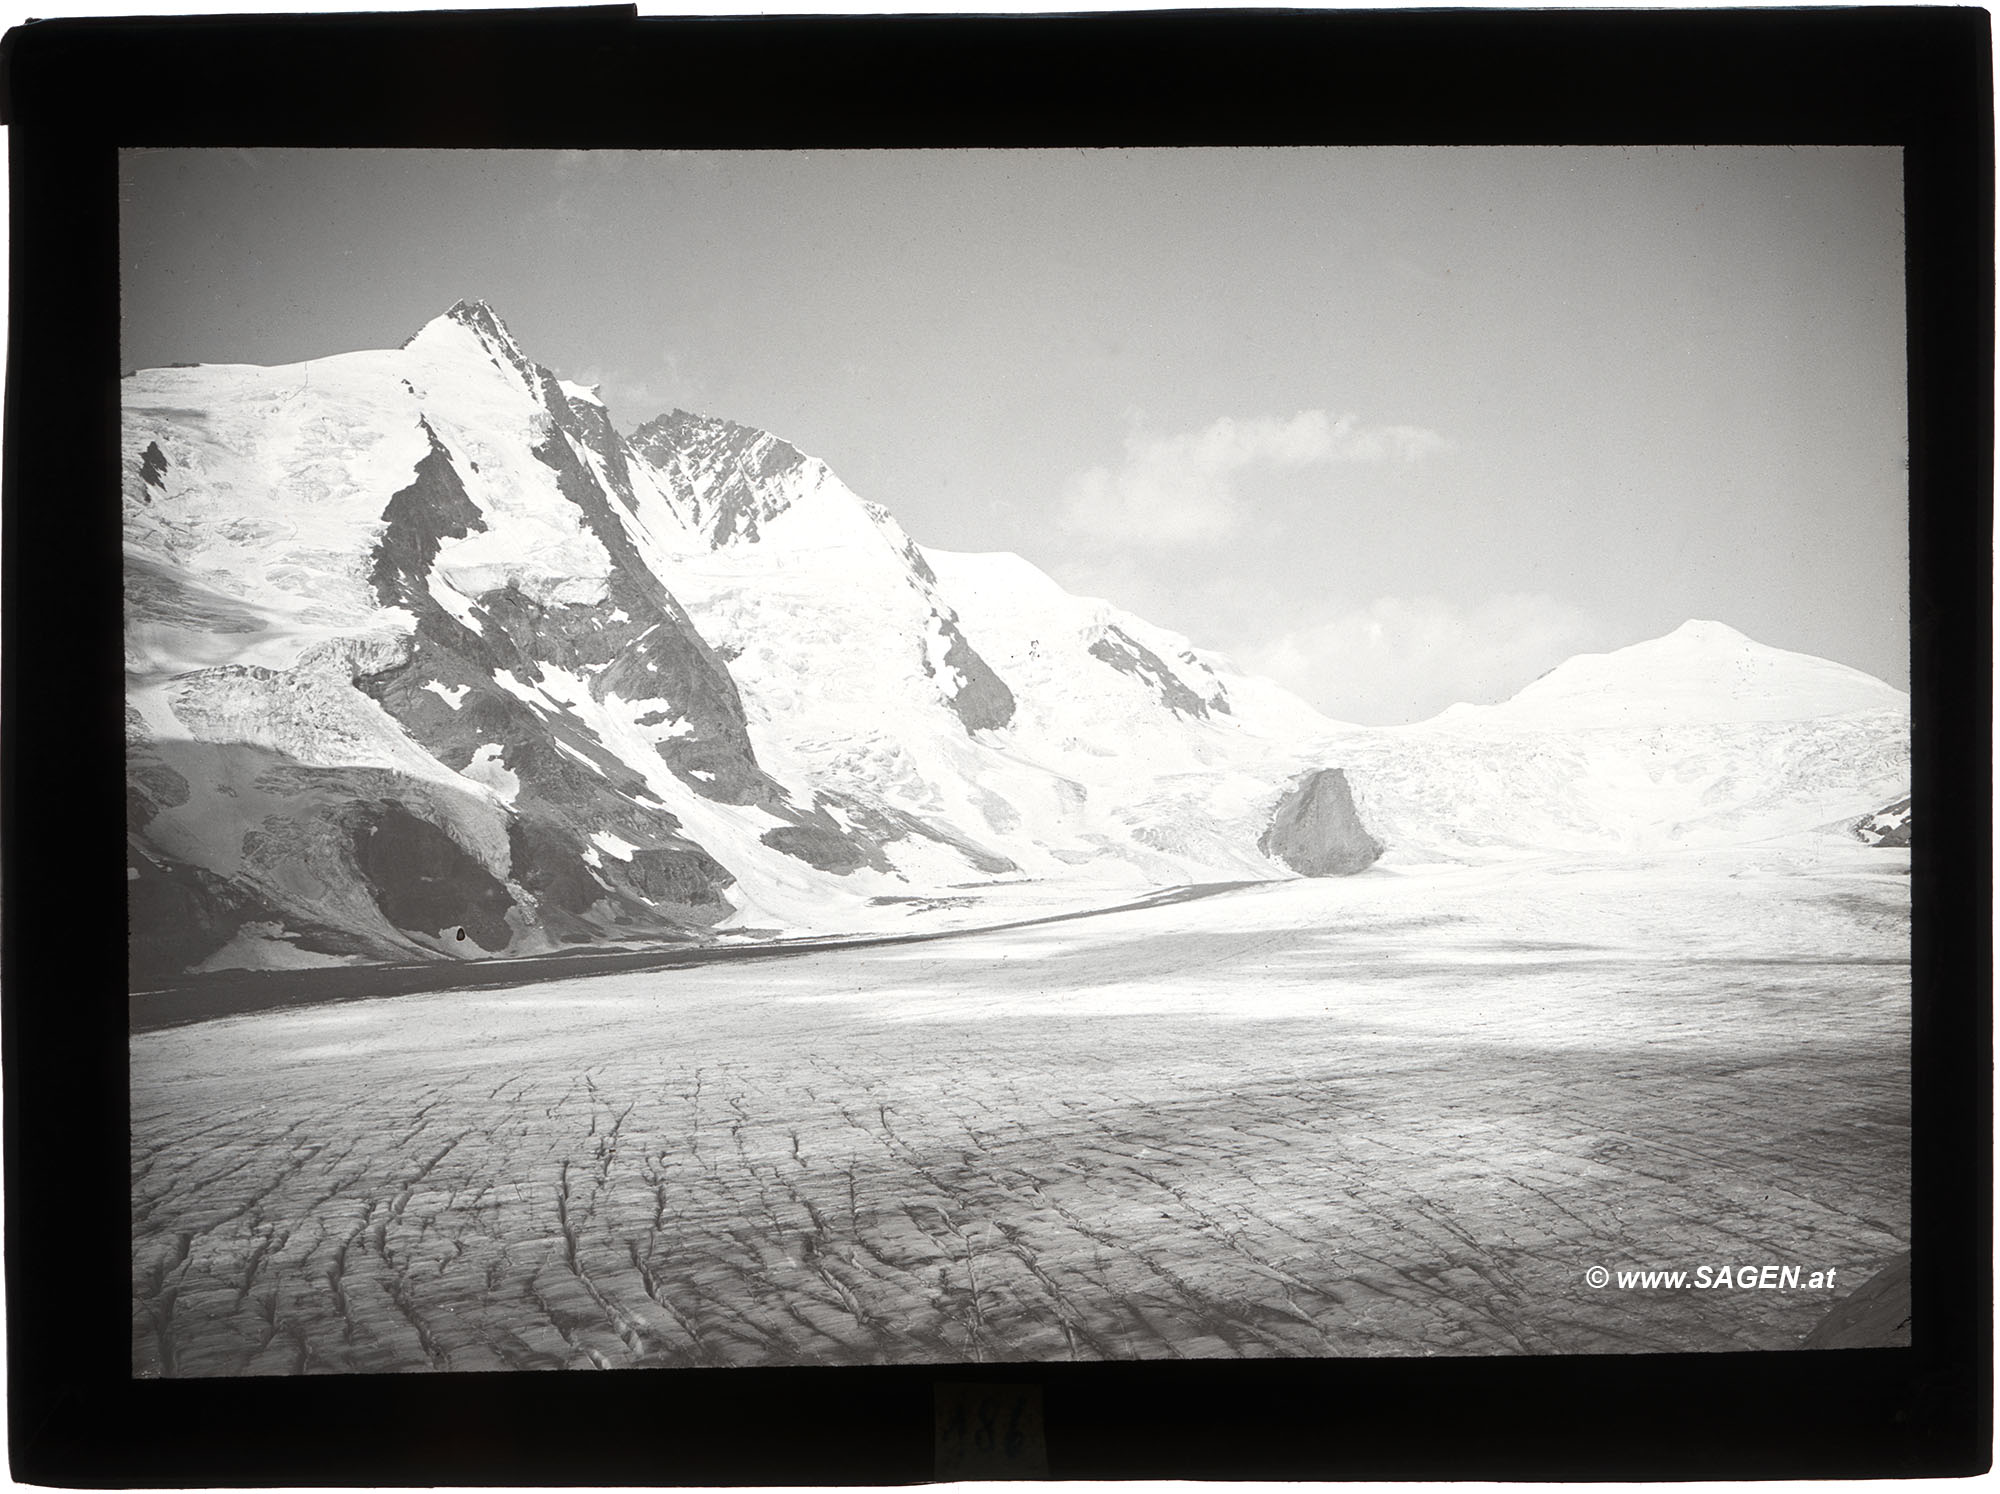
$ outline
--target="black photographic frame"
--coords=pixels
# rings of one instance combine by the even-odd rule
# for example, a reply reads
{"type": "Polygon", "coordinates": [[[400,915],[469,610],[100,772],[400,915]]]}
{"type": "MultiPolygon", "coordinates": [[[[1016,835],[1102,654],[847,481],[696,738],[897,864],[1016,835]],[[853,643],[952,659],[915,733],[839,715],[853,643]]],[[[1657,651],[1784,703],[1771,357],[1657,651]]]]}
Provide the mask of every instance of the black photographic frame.
{"type": "Polygon", "coordinates": [[[10,33],[0,65],[11,165],[11,294],[4,495],[4,1022],[10,1455],[17,1480],[75,1485],[904,1483],[935,1476],[934,1389],[979,1378],[1040,1387],[1051,1477],[1325,1479],[1822,1477],[1973,1474],[1991,1464],[1991,679],[1993,118],[1987,13],[1947,8],[1670,12],[1172,12],[1064,16],[645,20],[614,6],[564,11],[35,23],[10,33]],[[1914,852],[1914,1347],[1818,1353],[626,1372],[604,1382],[568,1375],[345,1377],[291,1381],[135,1382],[128,1371],[128,1240],[119,639],[117,149],[142,145],[660,147],[1235,144],[1892,144],[1905,150],[1910,413],[1912,658],[1917,795],[1933,806],[1914,852]],[[770,84],[748,109],[738,80],[752,72],[770,84]]]}

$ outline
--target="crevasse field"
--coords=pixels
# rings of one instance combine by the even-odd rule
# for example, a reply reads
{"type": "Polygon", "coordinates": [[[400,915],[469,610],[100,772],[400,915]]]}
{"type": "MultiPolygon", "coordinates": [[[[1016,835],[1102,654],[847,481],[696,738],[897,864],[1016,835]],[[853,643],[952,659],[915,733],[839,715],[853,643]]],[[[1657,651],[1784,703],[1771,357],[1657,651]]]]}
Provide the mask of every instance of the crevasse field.
{"type": "Polygon", "coordinates": [[[133,1370],[142,1375],[1265,1356],[1563,1353],[1794,1348],[1831,1305],[1909,1245],[1909,853],[1820,832],[1735,847],[1377,868],[1354,878],[1273,883],[1152,908],[910,944],[273,1011],[133,1036],[133,1370]],[[1586,1271],[1771,1265],[1838,1273],[1820,1289],[1591,1287],[1586,1271]]]}

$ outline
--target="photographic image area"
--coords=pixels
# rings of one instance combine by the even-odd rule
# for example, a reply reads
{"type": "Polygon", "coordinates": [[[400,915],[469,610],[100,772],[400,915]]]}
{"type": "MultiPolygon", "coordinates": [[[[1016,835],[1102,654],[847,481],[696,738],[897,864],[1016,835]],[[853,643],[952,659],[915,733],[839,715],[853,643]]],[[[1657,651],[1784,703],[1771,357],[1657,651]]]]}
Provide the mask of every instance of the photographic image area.
{"type": "Polygon", "coordinates": [[[1902,153],[1888,147],[780,151],[126,150],[120,160],[133,1375],[141,1378],[586,1368],[1606,1354],[1900,1346],[1909,1342],[1911,763],[1902,153]]]}

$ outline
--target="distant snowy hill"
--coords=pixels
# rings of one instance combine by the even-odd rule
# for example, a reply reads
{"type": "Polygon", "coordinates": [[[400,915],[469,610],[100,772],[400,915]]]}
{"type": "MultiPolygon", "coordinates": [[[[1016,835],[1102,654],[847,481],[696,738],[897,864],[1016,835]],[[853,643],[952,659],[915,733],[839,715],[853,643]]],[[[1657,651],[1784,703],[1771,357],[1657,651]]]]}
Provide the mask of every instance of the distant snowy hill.
{"type": "Polygon", "coordinates": [[[142,371],[124,380],[129,876],[135,979],[191,969],[517,955],[581,945],[958,924],[1173,884],[1290,874],[1258,846],[1281,799],[1320,769],[1345,767],[1360,814],[1394,859],[1456,858],[1796,829],[1875,809],[1907,789],[1907,700],[1878,681],[1702,623],[1620,654],[1573,660],[1501,707],[1457,708],[1425,726],[1373,732],[1329,722],[1287,692],[1105,603],[1072,596],[1020,557],[926,551],[818,461],[770,433],[677,410],[621,435],[594,393],[535,364],[486,305],[457,304],[400,347],[282,367],[206,366],[142,371]]]}
{"type": "Polygon", "coordinates": [[[1768,647],[1719,622],[1692,620],[1666,636],[1606,654],[1583,654],[1564,662],[1497,707],[1452,706],[1447,716],[1567,727],[1773,721],[1823,718],[1877,710],[1908,711],[1907,694],[1857,670],[1812,656],[1768,647]]]}
{"type": "Polygon", "coordinates": [[[1504,702],[1489,706],[1457,705],[1427,723],[1345,739],[1335,751],[1345,752],[1375,820],[1405,850],[1476,859],[1528,849],[1637,853],[1764,838],[1850,819],[1909,789],[1909,696],[1868,675],[1815,657],[1766,647],[1719,623],[1692,620],[1666,637],[1567,661],[1504,702]]]}

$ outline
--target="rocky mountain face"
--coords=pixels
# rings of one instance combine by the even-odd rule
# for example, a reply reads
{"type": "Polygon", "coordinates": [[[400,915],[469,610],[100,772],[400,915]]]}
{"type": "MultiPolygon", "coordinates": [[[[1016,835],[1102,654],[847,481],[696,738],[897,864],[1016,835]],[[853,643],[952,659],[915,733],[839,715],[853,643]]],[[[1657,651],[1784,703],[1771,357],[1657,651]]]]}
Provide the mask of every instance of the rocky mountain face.
{"type": "MultiPolygon", "coordinates": [[[[575,944],[707,938],[719,930],[850,929],[901,917],[945,888],[1075,873],[1092,886],[1136,886],[1213,874],[1201,857],[1162,857],[1141,811],[1101,801],[1060,763],[1021,753],[1016,693],[968,635],[929,562],[885,511],[854,496],[824,465],[767,433],[678,411],[622,436],[595,395],[533,362],[486,305],[461,302],[398,348],[278,368],[208,366],[144,371],[125,380],[130,897],[134,971],[525,954],[575,944]]],[[[1100,678],[1064,682],[1076,694],[1108,693],[1111,746],[1141,744],[1139,770],[1222,689],[1177,639],[1137,629],[1116,654],[1089,653],[1117,631],[1102,627],[1068,652],[1100,678]]],[[[1228,755],[1230,742],[1178,743],[1172,762],[1228,755]]],[[[1249,847],[1224,859],[1231,873],[1265,874],[1249,847]]]]}
{"type": "Polygon", "coordinates": [[[134,981],[203,969],[524,955],[575,946],[896,928],[1163,885],[1276,876],[1360,859],[1298,850],[1318,832],[1420,858],[1612,838],[1658,810],[1592,777],[1626,752],[1701,782],[1696,828],[1712,834],[1749,799],[1791,824],[1856,815],[1907,789],[1907,705],[1885,686],[1771,660],[1740,635],[1706,636],[1683,662],[1687,699],[1715,697],[1717,667],[1737,668],[1759,700],[1793,691],[1804,719],[1665,721],[1619,714],[1617,668],[1523,707],[1450,712],[1430,729],[1363,733],[1108,604],[1072,596],[1020,557],[926,551],[816,459],[769,433],[677,410],[621,435],[596,395],[530,360],[488,306],[457,304],[401,346],[283,367],[201,366],[142,371],[124,381],[128,874],[134,981]]]}

